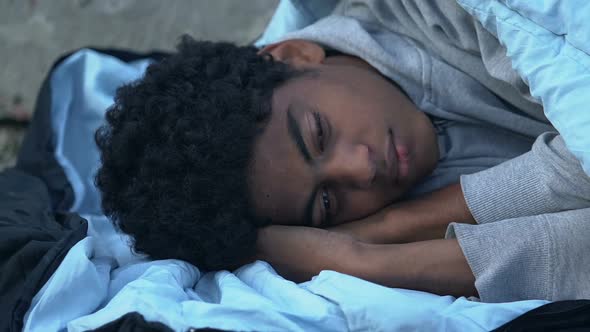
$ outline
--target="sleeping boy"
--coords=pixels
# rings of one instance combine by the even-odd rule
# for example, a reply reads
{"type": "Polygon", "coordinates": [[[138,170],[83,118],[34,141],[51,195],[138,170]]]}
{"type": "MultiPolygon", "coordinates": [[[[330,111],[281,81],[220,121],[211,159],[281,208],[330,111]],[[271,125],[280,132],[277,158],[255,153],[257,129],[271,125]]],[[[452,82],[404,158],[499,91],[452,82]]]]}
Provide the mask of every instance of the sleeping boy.
{"type": "Polygon", "coordinates": [[[590,181],[575,158],[571,155],[511,66],[500,43],[452,0],[409,3],[394,1],[345,1],[333,15],[261,49],[211,42],[200,42],[184,36],[176,54],[149,67],[143,79],[120,88],[106,116],[107,123],[95,134],[103,162],[95,180],[103,197],[103,209],[121,230],[133,237],[134,249],[155,259],[180,258],[205,269],[234,268],[255,258],[269,261],[282,275],[297,281],[305,280],[328,268],[389,286],[462,296],[477,296],[489,302],[535,299],[557,300],[590,297],[590,257],[580,254],[590,249],[584,220],[590,218],[590,181]]]}

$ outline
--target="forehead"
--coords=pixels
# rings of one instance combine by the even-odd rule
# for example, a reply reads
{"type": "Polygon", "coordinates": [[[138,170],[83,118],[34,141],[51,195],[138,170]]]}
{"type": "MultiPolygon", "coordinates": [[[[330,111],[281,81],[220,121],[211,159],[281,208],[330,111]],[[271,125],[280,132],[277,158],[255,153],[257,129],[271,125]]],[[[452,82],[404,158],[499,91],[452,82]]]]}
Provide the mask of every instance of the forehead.
{"type": "Polygon", "coordinates": [[[249,182],[251,197],[255,212],[261,217],[269,218],[278,223],[297,223],[301,221],[301,208],[305,203],[311,183],[305,171],[306,166],[295,145],[289,137],[287,129],[287,110],[290,104],[297,103],[301,92],[310,90],[301,87],[296,81],[287,83],[284,87],[276,89],[272,99],[272,114],[263,132],[257,139],[254,145],[249,182]]]}

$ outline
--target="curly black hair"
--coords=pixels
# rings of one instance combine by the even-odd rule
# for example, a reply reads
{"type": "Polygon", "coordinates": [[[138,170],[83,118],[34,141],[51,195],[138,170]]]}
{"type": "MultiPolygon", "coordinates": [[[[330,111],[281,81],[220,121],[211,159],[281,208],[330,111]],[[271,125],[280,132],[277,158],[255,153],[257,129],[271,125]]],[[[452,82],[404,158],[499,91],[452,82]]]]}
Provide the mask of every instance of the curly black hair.
{"type": "Polygon", "coordinates": [[[271,101],[273,90],[301,73],[288,65],[274,60],[269,56],[259,56],[257,48],[250,46],[237,46],[230,43],[197,41],[188,36],[183,36],[175,54],[148,67],[144,76],[139,80],[121,87],[116,92],[115,103],[106,111],[106,123],[96,131],[95,140],[101,153],[101,166],[96,176],[96,184],[102,195],[102,208],[118,228],[132,237],[134,250],[155,259],[181,259],[208,270],[234,267],[255,251],[256,230],[267,222],[256,218],[251,210],[247,184],[247,175],[255,139],[264,128],[271,113],[271,101]]]}

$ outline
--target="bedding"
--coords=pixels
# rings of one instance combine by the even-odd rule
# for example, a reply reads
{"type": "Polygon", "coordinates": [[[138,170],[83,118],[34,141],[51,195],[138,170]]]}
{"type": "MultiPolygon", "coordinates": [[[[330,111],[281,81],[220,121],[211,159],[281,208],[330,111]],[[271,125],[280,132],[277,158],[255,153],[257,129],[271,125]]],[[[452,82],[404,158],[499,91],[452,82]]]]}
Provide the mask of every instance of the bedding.
{"type": "MultiPolygon", "coordinates": [[[[140,77],[151,59],[127,62],[106,54],[90,50],[81,50],[60,63],[51,76],[51,123],[55,140],[55,157],[64,170],[74,193],[71,211],[82,215],[88,222],[88,236],[73,246],[59,267],[34,298],[25,318],[25,331],[71,330],[80,331],[97,328],[131,312],[139,312],[149,321],[159,321],[175,330],[204,327],[232,330],[379,330],[416,329],[438,331],[491,330],[547,302],[543,301],[526,301],[491,304],[409,290],[388,288],[331,271],[325,271],[308,282],[296,284],[281,278],[267,263],[259,261],[234,271],[207,271],[178,260],[150,261],[130,250],[128,237],[117,232],[101,213],[99,196],[93,184],[93,175],[98,165],[98,153],[93,142],[93,131],[101,124],[105,109],[111,104],[116,86],[140,77]]],[[[461,4],[478,18],[506,44],[519,72],[530,82],[532,93],[543,101],[549,118],[565,137],[568,145],[583,161],[585,145],[581,133],[584,122],[572,124],[563,118],[567,111],[580,113],[581,93],[574,98],[572,108],[562,109],[562,103],[577,91],[564,92],[559,99],[553,85],[536,91],[537,81],[547,66],[529,68],[543,62],[525,57],[515,41],[515,52],[509,45],[511,37],[524,38],[504,31],[500,17],[531,16],[525,23],[535,25],[547,16],[519,2],[460,0],[461,4]],[[507,15],[490,14],[491,7],[507,15]],[[575,139],[567,141],[566,131],[575,139]],[[510,6],[520,5],[516,12],[510,6]],[[568,124],[559,128],[560,121],[568,124]]],[[[551,13],[571,12],[558,3],[547,9],[551,13]]],[[[564,82],[574,89],[583,82],[582,78],[564,82]]],[[[554,16],[543,30],[556,29],[554,16]]],[[[583,67],[576,70],[584,76],[583,67]]],[[[572,77],[552,76],[566,80],[572,77]]],[[[575,51],[566,48],[565,53],[575,51]]]]}
{"type": "Polygon", "coordinates": [[[41,179],[18,169],[8,169],[0,173],[0,233],[0,331],[21,331],[23,324],[23,318],[37,292],[47,281],[60,264],[70,248],[87,235],[87,223],[75,213],[53,213],[49,191],[41,179]]]}
{"type": "Polygon", "coordinates": [[[590,29],[587,18],[590,13],[590,2],[582,0],[572,1],[547,0],[458,0],[459,4],[468,12],[478,19],[486,29],[496,36],[507,49],[507,55],[511,58],[513,67],[529,85],[532,96],[538,99],[543,105],[546,116],[563,137],[569,150],[579,159],[586,173],[590,175],[590,136],[587,131],[590,126],[590,112],[587,111],[590,92],[590,29]]]}

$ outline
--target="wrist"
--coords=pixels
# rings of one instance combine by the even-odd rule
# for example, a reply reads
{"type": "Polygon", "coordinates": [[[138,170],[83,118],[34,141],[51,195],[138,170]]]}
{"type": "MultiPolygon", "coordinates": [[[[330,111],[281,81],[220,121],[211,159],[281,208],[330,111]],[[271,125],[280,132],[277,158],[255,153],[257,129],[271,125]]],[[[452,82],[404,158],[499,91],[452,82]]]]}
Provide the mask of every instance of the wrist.
{"type": "Polygon", "coordinates": [[[451,222],[474,223],[473,218],[466,204],[460,184],[458,183],[446,187],[414,200],[403,202],[390,209],[385,220],[389,223],[388,227],[394,227],[399,238],[398,243],[404,243],[444,238],[444,235],[448,226],[451,222]]]}
{"type": "Polygon", "coordinates": [[[447,206],[452,206],[453,213],[451,215],[453,220],[449,222],[475,223],[474,217],[469,209],[460,183],[457,183],[448,187],[448,198],[449,198],[447,206]]]}

